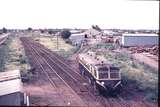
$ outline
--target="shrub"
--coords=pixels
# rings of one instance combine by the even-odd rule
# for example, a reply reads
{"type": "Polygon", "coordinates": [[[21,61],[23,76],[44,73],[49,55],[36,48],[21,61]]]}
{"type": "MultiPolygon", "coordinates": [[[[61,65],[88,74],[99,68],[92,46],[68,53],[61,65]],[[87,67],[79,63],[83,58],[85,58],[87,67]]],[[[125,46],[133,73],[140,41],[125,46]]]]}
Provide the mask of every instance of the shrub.
{"type": "Polygon", "coordinates": [[[21,64],[23,64],[27,63],[26,59],[27,58],[22,55],[19,55],[19,60],[21,64]]]}
{"type": "Polygon", "coordinates": [[[61,33],[62,38],[64,39],[68,39],[70,37],[71,33],[69,30],[63,30],[61,33]]]}
{"type": "Polygon", "coordinates": [[[152,93],[148,93],[145,97],[146,100],[147,98],[147,100],[156,102],[158,98],[156,93],[150,92],[152,93]]]}
{"type": "Polygon", "coordinates": [[[32,31],[32,28],[30,27],[26,30],[31,31],[32,31]]]}
{"type": "Polygon", "coordinates": [[[21,71],[22,82],[26,82],[32,79],[33,75],[32,72],[28,72],[27,70],[27,72],[23,71],[21,71]]]}
{"type": "Polygon", "coordinates": [[[4,26],[2,30],[3,33],[7,33],[7,30],[4,26]]]}

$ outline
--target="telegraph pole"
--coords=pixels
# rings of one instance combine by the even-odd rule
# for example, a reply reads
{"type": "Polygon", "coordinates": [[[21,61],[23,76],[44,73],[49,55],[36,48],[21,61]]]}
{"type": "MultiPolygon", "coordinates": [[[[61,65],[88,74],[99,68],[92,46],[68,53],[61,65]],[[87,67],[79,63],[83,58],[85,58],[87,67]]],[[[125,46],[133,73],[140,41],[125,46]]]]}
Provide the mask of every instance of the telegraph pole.
{"type": "Polygon", "coordinates": [[[59,32],[57,35],[57,51],[58,49],[58,40],[59,32]]]}

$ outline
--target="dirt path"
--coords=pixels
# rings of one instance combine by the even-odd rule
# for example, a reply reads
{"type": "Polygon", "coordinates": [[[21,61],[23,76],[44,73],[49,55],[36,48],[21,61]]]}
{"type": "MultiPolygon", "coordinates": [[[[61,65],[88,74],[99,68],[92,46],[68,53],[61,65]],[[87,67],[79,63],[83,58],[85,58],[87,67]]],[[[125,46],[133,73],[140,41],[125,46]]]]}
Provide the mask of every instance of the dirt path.
{"type": "Polygon", "coordinates": [[[154,58],[147,56],[147,54],[139,53],[135,53],[133,54],[132,54],[135,59],[140,61],[141,62],[142,62],[158,70],[158,64],[158,60],[157,61],[154,59],[159,59],[157,58],[152,59],[154,58]]]}

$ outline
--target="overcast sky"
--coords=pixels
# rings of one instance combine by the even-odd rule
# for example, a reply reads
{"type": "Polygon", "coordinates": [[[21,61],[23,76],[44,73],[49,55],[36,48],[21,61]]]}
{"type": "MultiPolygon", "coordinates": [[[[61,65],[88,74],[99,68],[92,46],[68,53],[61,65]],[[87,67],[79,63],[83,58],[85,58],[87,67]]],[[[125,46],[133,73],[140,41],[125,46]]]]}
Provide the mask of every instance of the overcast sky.
{"type": "Polygon", "coordinates": [[[159,23],[159,5],[158,1],[143,1],[113,0],[0,0],[0,28],[4,27],[9,28],[20,28],[24,29],[29,27],[36,28],[90,28],[92,24],[96,25],[96,24],[100,26],[100,28],[106,28],[139,29],[158,29],[159,23]]]}

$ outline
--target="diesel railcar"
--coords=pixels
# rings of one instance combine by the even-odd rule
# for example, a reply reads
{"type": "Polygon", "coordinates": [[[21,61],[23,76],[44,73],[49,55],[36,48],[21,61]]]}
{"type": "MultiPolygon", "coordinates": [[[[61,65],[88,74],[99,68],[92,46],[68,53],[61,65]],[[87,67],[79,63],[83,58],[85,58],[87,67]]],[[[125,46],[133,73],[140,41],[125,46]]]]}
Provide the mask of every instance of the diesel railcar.
{"type": "Polygon", "coordinates": [[[117,67],[113,66],[113,65],[108,63],[103,57],[99,56],[96,55],[95,52],[87,52],[89,53],[85,53],[79,54],[78,59],[79,64],[79,68],[81,75],[82,75],[88,78],[90,84],[92,84],[96,90],[100,91],[101,90],[110,92],[111,91],[115,91],[121,87],[121,76],[120,69],[117,67]]]}

